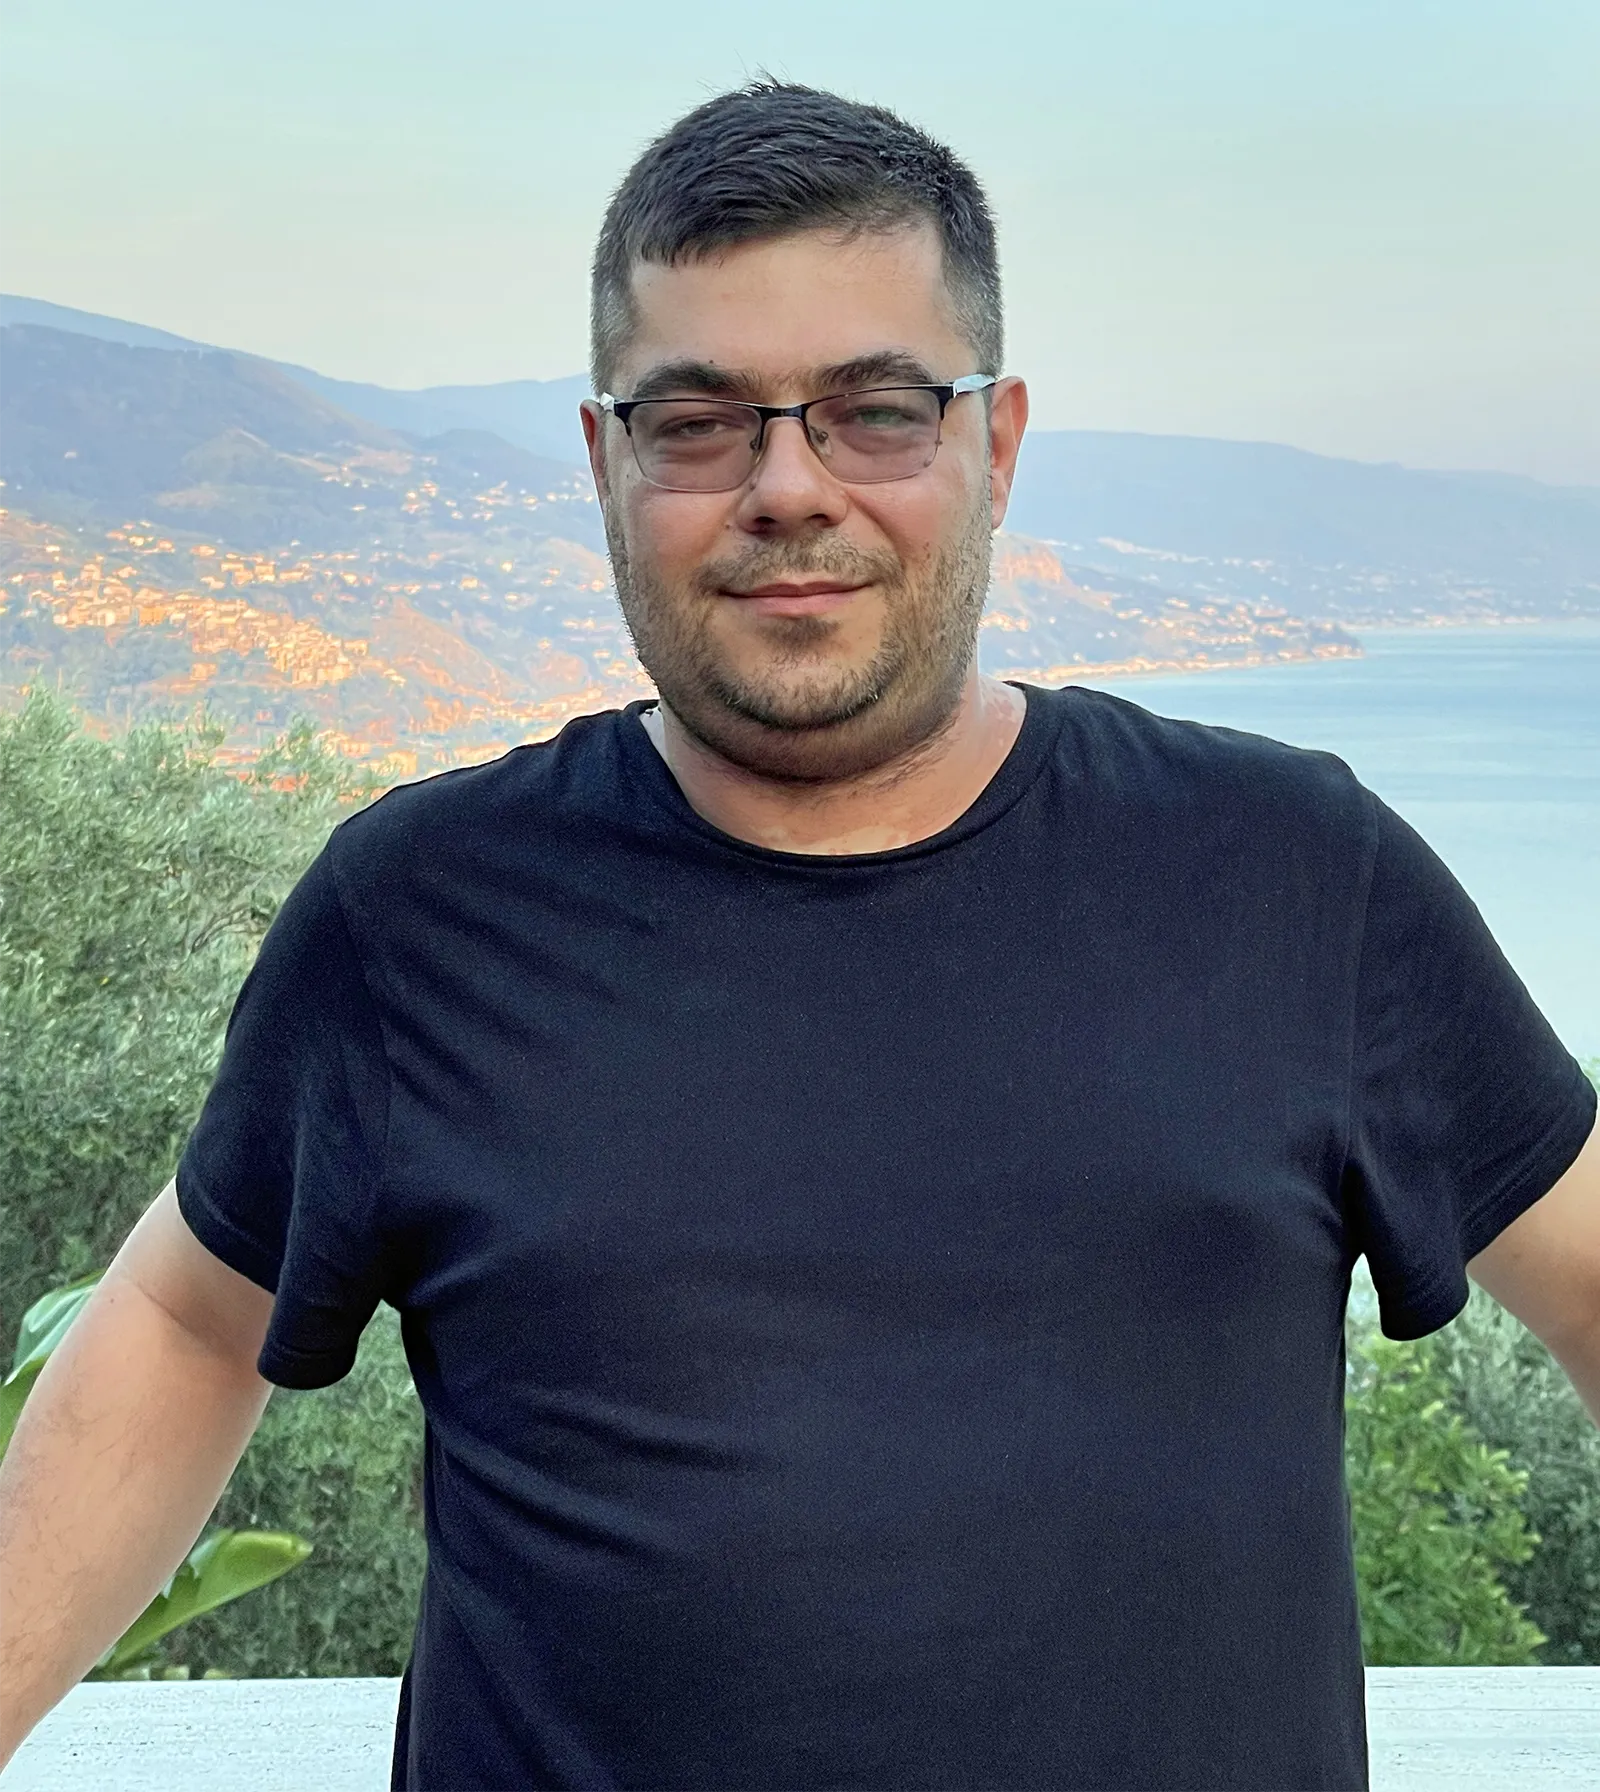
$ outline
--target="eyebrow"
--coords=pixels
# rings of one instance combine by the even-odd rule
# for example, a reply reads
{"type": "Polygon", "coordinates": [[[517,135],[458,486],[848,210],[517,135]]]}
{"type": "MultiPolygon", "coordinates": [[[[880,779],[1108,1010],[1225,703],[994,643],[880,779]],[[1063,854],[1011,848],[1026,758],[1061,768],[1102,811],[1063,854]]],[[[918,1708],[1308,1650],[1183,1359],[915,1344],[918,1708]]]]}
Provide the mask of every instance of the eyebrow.
{"type": "MultiPolygon", "coordinates": [[[[687,357],[659,363],[640,375],[630,396],[636,400],[682,395],[709,396],[747,403],[763,403],[762,392],[772,383],[751,370],[721,367],[687,357]]],[[[919,385],[938,383],[922,359],[907,349],[888,349],[797,373],[785,382],[822,395],[894,384],[919,385]]]]}

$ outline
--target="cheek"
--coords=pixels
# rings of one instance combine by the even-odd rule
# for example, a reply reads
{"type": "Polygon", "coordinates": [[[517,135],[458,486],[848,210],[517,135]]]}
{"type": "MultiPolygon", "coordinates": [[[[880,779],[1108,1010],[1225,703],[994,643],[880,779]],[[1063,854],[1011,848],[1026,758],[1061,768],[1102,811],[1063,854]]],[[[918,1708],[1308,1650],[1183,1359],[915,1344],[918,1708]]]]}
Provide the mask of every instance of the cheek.
{"type": "Polygon", "coordinates": [[[859,505],[908,571],[919,571],[937,560],[949,542],[962,532],[973,498],[961,481],[927,479],[879,488],[878,493],[862,487],[859,505]]]}
{"type": "Polygon", "coordinates": [[[720,494],[667,493],[641,482],[628,493],[625,503],[630,553],[667,573],[688,571],[717,555],[722,549],[729,522],[728,506],[720,494]]]}

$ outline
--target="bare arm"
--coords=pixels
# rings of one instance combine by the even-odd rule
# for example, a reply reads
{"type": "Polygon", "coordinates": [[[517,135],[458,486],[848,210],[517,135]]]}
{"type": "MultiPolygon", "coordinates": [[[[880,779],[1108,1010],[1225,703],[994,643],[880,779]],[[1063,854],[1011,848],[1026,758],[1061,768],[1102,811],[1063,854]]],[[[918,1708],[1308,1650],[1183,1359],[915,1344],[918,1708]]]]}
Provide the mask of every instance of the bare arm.
{"type": "Polygon", "coordinates": [[[1545,1196],[1533,1204],[1467,1265],[1470,1275],[1542,1340],[1563,1367],[1596,1422],[1600,1425],[1600,1128],[1596,1127],[1574,1164],[1545,1196]]]}
{"type": "Polygon", "coordinates": [[[169,1579],[195,1541],[261,1416],[271,1387],[254,1370],[273,1304],[272,1296],[217,1260],[188,1231],[170,1183],[140,1220],[32,1390],[0,1470],[0,1760],[2,1766],[36,1722],[85,1674],[169,1579]]]}

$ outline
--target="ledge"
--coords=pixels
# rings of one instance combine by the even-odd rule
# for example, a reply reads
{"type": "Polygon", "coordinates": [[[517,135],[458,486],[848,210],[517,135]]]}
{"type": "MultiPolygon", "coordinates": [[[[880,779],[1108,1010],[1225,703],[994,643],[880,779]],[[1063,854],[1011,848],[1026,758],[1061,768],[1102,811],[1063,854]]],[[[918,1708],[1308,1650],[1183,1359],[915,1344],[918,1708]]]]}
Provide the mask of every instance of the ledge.
{"type": "MultiPolygon", "coordinates": [[[[24,1745],[2,1781],[4,1792],[284,1792],[386,1792],[398,1681],[383,1678],[90,1684],[77,1688],[24,1745]]],[[[1571,1792],[1600,1785],[1600,1668],[1421,1669],[1369,1669],[1368,1706],[1373,1792],[1571,1792]]]]}

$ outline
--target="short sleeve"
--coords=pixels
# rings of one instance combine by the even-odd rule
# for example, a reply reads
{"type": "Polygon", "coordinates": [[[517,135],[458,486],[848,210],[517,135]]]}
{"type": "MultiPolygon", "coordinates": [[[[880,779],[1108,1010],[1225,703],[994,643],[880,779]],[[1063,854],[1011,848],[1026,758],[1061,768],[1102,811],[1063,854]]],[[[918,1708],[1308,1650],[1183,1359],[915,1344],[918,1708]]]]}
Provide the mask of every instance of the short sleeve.
{"type": "Polygon", "coordinates": [[[1450,1321],[1467,1302],[1466,1263],[1556,1182],[1580,1151],[1595,1121],[1595,1094],[1581,1068],[1563,1046],[1502,954],[1475,906],[1439,858],[1406,823],[1373,797],[1376,837],[1361,950],[1353,1046],[1347,1201],[1377,1291],[1383,1330],[1394,1338],[1422,1337],[1450,1321]]]}
{"type": "Polygon", "coordinates": [[[179,1210],[201,1243],[222,1261],[277,1296],[259,1367],[264,1377],[286,1387],[324,1386],[346,1374],[383,1288],[381,1251],[373,1220],[387,1119],[389,1078],[382,1030],[335,885],[330,848],[316,861],[289,896],[270,928],[232,1013],[219,1070],[178,1167],[179,1210]]]}

